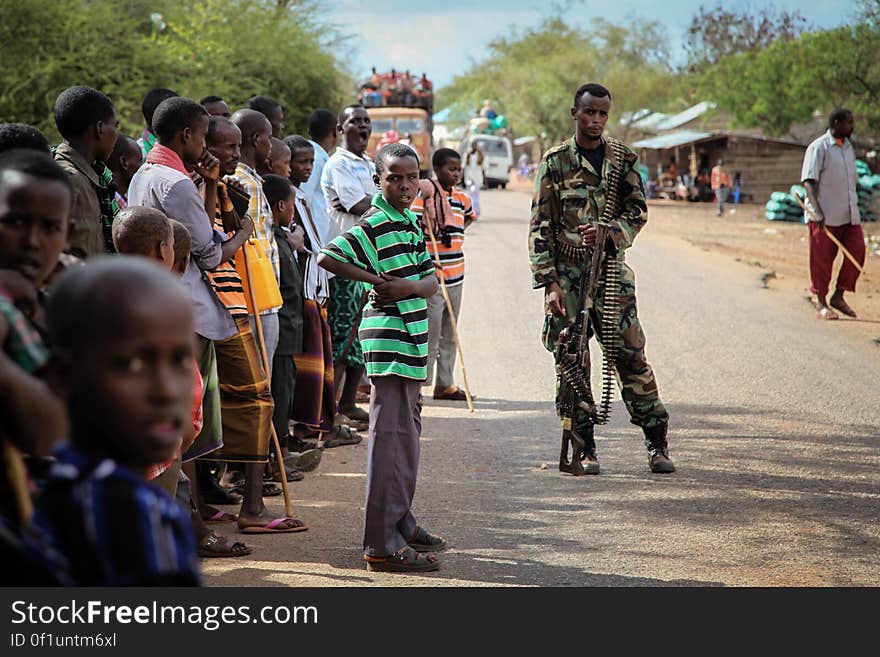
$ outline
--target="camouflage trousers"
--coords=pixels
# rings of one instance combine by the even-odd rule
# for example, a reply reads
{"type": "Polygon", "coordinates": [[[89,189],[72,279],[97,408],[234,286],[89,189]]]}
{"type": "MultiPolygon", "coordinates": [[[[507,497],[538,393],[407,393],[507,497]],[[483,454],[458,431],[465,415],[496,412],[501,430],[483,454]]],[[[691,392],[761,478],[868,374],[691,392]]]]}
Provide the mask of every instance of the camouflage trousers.
{"type": "MultiPolygon", "coordinates": [[[[668,421],[668,414],[660,398],[654,373],[645,356],[645,336],[638,318],[635,291],[635,275],[627,265],[621,264],[619,301],[620,319],[615,366],[617,383],[633,424],[645,428],[665,425],[668,421]]],[[[542,333],[542,340],[545,347],[554,354],[560,332],[576,317],[581,272],[579,268],[559,263],[557,267],[558,282],[566,296],[566,317],[546,316],[542,333]]],[[[604,284],[599,284],[594,305],[593,322],[595,327],[601,327],[605,293],[604,284]]],[[[577,407],[572,421],[573,429],[580,432],[588,428],[591,423],[586,413],[577,407]]],[[[600,391],[596,390],[594,396],[598,404],[600,391]]],[[[604,350],[600,337],[597,331],[595,336],[604,350]]]]}

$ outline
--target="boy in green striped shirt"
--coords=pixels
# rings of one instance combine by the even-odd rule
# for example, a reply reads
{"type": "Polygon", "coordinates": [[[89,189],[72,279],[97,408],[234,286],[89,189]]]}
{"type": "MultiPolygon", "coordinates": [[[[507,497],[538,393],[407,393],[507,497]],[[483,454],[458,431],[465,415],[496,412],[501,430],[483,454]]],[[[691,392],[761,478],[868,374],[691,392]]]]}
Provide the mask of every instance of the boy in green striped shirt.
{"type": "Polygon", "coordinates": [[[363,314],[359,332],[372,389],[371,395],[364,538],[364,558],[370,571],[419,572],[438,570],[440,563],[434,552],[446,549],[446,541],[418,526],[411,512],[419,461],[420,413],[419,390],[426,377],[428,328],[426,299],[439,289],[434,265],[428,255],[419,222],[409,208],[418,192],[419,164],[416,152],[404,144],[390,144],[379,151],[376,160],[376,178],[382,192],[373,198],[371,209],[348,231],[335,238],[322,251],[317,263],[338,277],[364,282],[371,298],[363,314]]]}

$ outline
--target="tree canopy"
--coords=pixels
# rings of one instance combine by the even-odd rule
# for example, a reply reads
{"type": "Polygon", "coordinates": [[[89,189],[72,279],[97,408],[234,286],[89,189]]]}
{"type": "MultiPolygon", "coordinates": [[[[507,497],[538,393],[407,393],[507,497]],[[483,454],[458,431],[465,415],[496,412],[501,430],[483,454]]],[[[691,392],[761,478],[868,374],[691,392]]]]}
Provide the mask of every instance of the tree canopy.
{"type": "Polygon", "coordinates": [[[604,21],[595,21],[589,30],[581,30],[557,15],[549,17],[536,27],[497,39],[490,44],[488,57],[457,77],[439,93],[438,103],[476,109],[484,97],[497,100],[499,110],[510,117],[519,134],[535,134],[545,145],[571,134],[573,128],[568,110],[572,105],[574,92],[581,84],[591,81],[600,82],[611,90],[613,97],[611,126],[615,119],[644,107],[653,107],[667,99],[674,104],[676,92],[681,88],[670,63],[668,42],[661,26],[654,22],[635,21],[625,25],[617,25],[604,21]]]}
{"type": "Polygon", "coordinates": [[[568,21],[563,7],[534,28],[515,31],[490,43],[488,55],[438,93],[438,106],[449,105],[473,113],[484,98],[491,98],[519,135],[534,134],[546,145],[572,133],[569,111],[574,90],[584,82],[598,82],[611,89],[613,100],[609,130],[627,139],[629,118],[641,108],[672,113],[704,100],[715,102],[718,111],[732,115],[734,127],[761,128],[768,136],[786,135],[794,126],[812,121],[816,114],[826,115],[835,107],[846,106],[854,111],[860,136],[871,138],[880,134],[880,0],[863,0],[850,26],[821,30],[811,27],[798,12],[700,7],[691,20],[685,36],[683,64],[676,67],[664,28],[657,22],[636,18],[622,25],[596,20],[585,30],[568,21]]]}
{"type": "Polygon", "coordinates": [[[114,102],[124,131],[135,135],[144,124],[139,107],[145,92],[154,87],[168,87],[182,95],[198,99],[211,93],[223,97],[233,107],[241,107],[249,97],[260,93],[274,97],[283,104],[289,130],[305,130],[307,115],[317,107],[339,108],[351,97],[351,78],[331,52],[333,31],[313,21],[316,6],[309,0],[130,0],[124,4],[109,0],[0,0],[0,62],[0,120],[34,124],[51,137],[57,137],[51,112],[57,94],[66,87],[83,83],[105,92],[114,102]]]}

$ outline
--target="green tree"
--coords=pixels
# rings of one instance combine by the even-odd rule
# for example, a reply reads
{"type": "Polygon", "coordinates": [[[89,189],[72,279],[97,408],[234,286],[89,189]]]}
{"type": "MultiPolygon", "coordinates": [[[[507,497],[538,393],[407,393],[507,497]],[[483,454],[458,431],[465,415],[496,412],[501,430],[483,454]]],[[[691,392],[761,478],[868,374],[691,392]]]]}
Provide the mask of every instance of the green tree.
{"type": "Polygon", "coordinates": [[[319,105],[336,109],[351,97],[351,77],[334,57],[330,46],[335,33],[312,18],[321,14],[313,0],[130,0],[124,4],[109,0],[0,0],[0,62],[0,120],[35,124],[53,140],[58,140],[51,111],[58,93],[71,85],[86,84],[102,91],[113,99],[125,133],[137,135],[143,124],[139,105],[145,92],[160,85],[197,99],[212,92],[224,96],[233,108],[241,106],[253,94],[275,96],[285,107],[288,130],[304,131],[308,114],[319,105]]]}
{"type": "Polygon", "coordinates": [[[798,12],[778,11],[772,8],[765,8],[755,13],[747,9],[742,11],[725,9],[720,3],[710,10],[701,5],[693,17],[687,30],[685,46],[690,72],[704,71],[709,67],[734,54],[761,51],[777,41],[789,41],[798,37],[807,27],[806,19],[798,12]]]}
{"type": "Polygon", "coordinates": [[[288,131],[306,129],[308,116],[316,107],[324,106],[336,109],[346,102],[350,102],[352,81],[319,38],[318,30],[309,17],[317,14],[317,6],[311,2],[228,0],[197,0],[173,6],[162,16],[168,27],[154,38],[177,74],[177,92],[196,98],[209,94],[221,95],[233,107],[240,107],[253,95],[261,94],[276,98],[285,108],[285,121],[288,131]]]}
{"type": "Polygon", "coordinates": [[[625,132],[627,126],[620,126],[617,119],[645,106],[658,109],[682,90],[671,70],[668,43],[658,23],[637,21],[618,26],[604,21],[595,21],[588,30],[571,25],[561,14],[546,19],[538,26],[497,39],[490,44],[488,57],[454,80],[438,93],[438,105],[477,108],[483,98],[493,98],[519,134],[534,134],[545,147],[571,134],[573,130],[569,109],[572,104],[574,91],[585,82],[599,82],[610,89],[614,98],[609,129],[625,132]]]}
{"type": "Polygon", "coordinates": [[[703,75],[698,87],[722,107],[731,111],[738,126],[763,128],[770,135],[784,135],[794,124],[809,121],[816,111],[826,115],[834,106],[845,106],[853,110],[858,117],[860,132],[880,135],[880,63],[876,56],[880,49],[880,25],[862,22],[852,26],[806,33],[791,41],[777,41],[759,52],[748,52],[723,58],[703,75]]]}

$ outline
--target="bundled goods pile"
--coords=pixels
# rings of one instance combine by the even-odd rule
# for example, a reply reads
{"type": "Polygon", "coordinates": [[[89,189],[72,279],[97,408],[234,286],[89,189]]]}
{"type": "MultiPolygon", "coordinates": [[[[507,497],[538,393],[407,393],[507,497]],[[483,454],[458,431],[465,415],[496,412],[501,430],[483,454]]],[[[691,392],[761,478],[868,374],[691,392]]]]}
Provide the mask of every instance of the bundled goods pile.
{"type": "Polygon", "coordinates": [[[489,134],[501,136],[505,135],[508,125],[508,121],[504,115],[498,115],[492,118],[478,117],[474,118],[469,121],[469,132],[476,134],[489,134]]]}
{"type": "Polygon", "coordinates": [[[765,206],[765,219],[773,221],[786,221],[804,223],[806,222],[803,210],[792,194],[798,194],[802,199],[805,198],[805,191],[803,187],[799,185],[793,185],[789,193],[778,191],[772,193],[769,200],[765,206]]]}
{"type": "Polygon", "coordinates": [[[878,201],[880,201],[880,175],[871,173],[870,169],[866,163],[860,160],[856,160],[856,167],[858,178],[857,188],[858,202],[861,220],[864,222],[876,221],[878,218],[878,201]]]}

